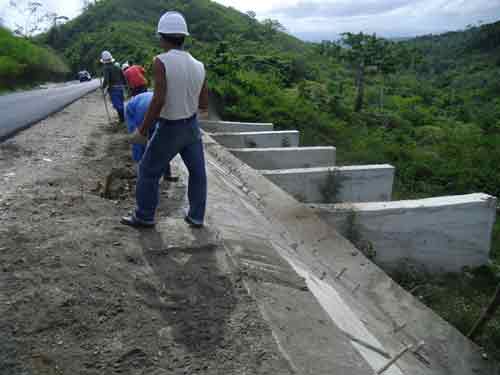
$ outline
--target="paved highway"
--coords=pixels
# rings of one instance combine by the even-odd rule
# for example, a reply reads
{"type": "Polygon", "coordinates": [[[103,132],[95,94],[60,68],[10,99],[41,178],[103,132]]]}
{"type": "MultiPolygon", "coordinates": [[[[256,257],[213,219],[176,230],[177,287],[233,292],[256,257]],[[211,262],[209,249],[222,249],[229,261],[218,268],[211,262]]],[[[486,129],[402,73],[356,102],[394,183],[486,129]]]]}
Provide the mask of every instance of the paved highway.
{"type": "Polygon", "coordinates": [[[99,80],[94,80],[89,82],[68,84],[61,87],[48,88],[10,94],[0,96],[0,142],[12,136],[16,133],[42,120],[52,114],[59,111],[65,107],[88,93],[93,91],[99,87],[99,80]]]}

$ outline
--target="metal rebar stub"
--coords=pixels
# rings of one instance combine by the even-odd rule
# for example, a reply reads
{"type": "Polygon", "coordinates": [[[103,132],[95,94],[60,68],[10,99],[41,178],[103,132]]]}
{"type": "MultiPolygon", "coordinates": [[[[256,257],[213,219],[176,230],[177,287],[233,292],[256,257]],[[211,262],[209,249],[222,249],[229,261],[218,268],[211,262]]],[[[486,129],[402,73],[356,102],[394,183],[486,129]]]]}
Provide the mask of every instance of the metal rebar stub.
{"type": "Polygon", "coordinates": [[[347,268],[344,268],[336,275],[335,279],[338,280],[346,273],[348,269],[347,268]]]}
{"type": "Polygon", "coordinates": [[[396,324],[392,332],[392,334],[394,334],[398,333],[403,330],[407,326],[407,322],[405,320],[404,322],[398,325],[399,324],[396,324]]]}
{"type": "Polygon", "coordinates": [[[366,341],[356,337],[347,332],[343,331],[344,334],[352,341],[386,358],[386,359],[390,359],[391,358],[390,354],[381,348],[379,348],[367,342],[366,341]]]}
{"type": "Polygon", "coordinates": [[[413,355],[421,362],[426,365],[426,366],[431,367],[431,363],[429,359],[422,353],[421,352],[425,344],[424,340],[423,342],[422,340],[418,345],[412,352],[413,355]]]}
{"type": "Polygon", "coordinates": [[[400,358],[414,347],[413,345],[408,345],[403,349],[395,356],[385,365],[374,374],[379,375],[385,373],[389,368],[397,362],[400,358]]]}

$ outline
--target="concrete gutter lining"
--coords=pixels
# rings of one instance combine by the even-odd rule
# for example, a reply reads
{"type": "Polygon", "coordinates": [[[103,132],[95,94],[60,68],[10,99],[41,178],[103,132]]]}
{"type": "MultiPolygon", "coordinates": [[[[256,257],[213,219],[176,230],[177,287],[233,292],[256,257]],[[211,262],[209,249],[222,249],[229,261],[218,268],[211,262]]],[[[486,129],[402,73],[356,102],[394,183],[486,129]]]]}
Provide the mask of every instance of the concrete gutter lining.
{"type": "Polygon", "coordinates": [[[208,157],[232,180],[238,181],[236,189],[246,196],[247,203],[266,218],[273,227],[273,232],[269,234],[291,260],[293,264],[299,264],[313,277],[321,280],[335,290],[344,302],[358,317],[389,353],[397,353],[405,343],[417,343],[424,340],[427,344],[424,354],[429,360],[430,365],[424,364],[413,356],[407,355],[397,362],[401,371],[409,375],[468,375],[474,372],[489,374],[497,374],[498,367],[494,363],[482,361],[480,350],[455,329],[392,281],[387,275],[363,256],[347,241],[319,218],[313,209],[299,203],[209,138],[206,145],[208,157]],[[408,324],[396,334],[391,331],[404,320],[408,324]],[[347,274],[337,281],[336,276],[344,268],[348,269],[347,274]]]}

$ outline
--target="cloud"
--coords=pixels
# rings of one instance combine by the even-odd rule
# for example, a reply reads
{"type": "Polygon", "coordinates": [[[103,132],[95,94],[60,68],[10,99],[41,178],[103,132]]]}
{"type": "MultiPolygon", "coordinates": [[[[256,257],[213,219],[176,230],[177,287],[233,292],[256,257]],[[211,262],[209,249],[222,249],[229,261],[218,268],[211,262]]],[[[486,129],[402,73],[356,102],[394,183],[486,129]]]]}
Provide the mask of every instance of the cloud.
{"type": "Polygon", "coordinates": [[[347,0],[327,1],[320,2],[311,0],[305,0],[293,5],[274,9],[273,12],[274,14],[292,18],[327,17],[347,17],[369,15],[374,15],[394,11],[400,8],[406,7],[422,0],[367,0],[351,1],[347,0]]]}
{"type": "MultiPolygon", "coordinates": [[[[278,19],[291,33],[305,39],[312,40],[331,39],[343,32],[357,32],[362,31],[388,37],[397,36],[409,36],[463,29],[469,24],[476,24],[480,21],[493,22],[500,19],[500,0],[251,0],[214,0],[224,5],[233,7],[244,12],[250,10],[256,11],[258,19],[271,18],[278,19]]],[[[42,0],[47,9],[72,18],[78,14],[82,6],[82,0],[42,0]]],[[[9,0],[0,0],[0,16],[8,26],[12,27],[14,23],[19,21],[20,17],[8,9],[9,0]]]]}
{"type": "Polygon", "coordinates": [[[500,17],[500,0],[360,0],[356,2],[345,0],[299,0],[298,2],[285,6],[275,7],[270,17],[277,18],[293,34],[303,39],[310,40],[334,39],[344,32],[356,32],[375,33],[380,36],[391,37],[413,36],[434,33],[434,34],[463,29],[469,24],[477,24],[480,20],[486,23],[498,21],[500,17]]]}

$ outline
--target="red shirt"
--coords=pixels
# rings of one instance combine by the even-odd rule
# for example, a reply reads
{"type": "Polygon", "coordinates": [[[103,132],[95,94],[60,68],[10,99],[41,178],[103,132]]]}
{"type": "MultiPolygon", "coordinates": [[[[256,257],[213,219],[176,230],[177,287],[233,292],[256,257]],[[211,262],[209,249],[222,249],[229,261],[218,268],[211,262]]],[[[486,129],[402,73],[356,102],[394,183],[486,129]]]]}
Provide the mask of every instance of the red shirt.
{"type": "Polygon", "coordinates": [[[136,88],[142,86],[146,86],[147,82],[144,76],[145,72],[144,68],[140,66],[136,65],[134,65],[125,70],[124,74],[127,81],[129,87],[132,88],[136,88]]]}

